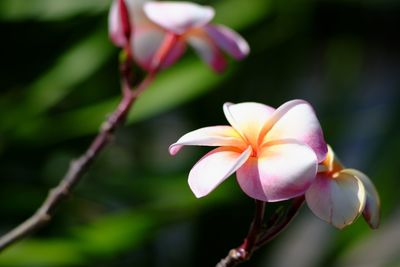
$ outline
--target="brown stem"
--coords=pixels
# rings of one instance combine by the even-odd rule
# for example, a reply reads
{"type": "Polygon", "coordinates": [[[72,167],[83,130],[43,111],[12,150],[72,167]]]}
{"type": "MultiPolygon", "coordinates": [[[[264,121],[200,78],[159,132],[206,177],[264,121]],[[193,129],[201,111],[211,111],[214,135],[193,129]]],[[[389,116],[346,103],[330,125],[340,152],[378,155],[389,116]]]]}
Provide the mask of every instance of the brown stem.
{"type": "Polygon", "coordinates": [[[94,160],[111,140],[114,133],[117,128],[124,123],[127,116],[133,104],[139,95],[146,89],[156,76],[161,65],[167,54],[174,44],[174,40],[167,39],[159,49],[158,58],[153,70],[147,76],[139,85],[136,89],[132,91],[132,82],[131,78],[132,72],[131,68],[132,64],[131,57],[127,57],[126,61],[121,63],[121,73],[122,79],[123,97],[115,110],[106,120],[103,124],[98,134],[84,154],[76,160],[72,161],[67,172],[58,185],[51,189],[47,197],[37,211],[29,218],[0,238],[0,252],[9,246],[31,234],[50,221],[56,209],[62,201],[66,199],[88,169],[92,164],[94,160]]]}
{"type": "Polygon", "coordinates": [[[291,204],[282,218],[276,218],[275,221],[274,221],[269,224],[273,225],[265,231],[259,239],[257,243],[256,244],[256,248],[254,249],[257,249],[261,247],[273,239],[285,229],[298,213],[299,210],[302,206],[305,200],[304,195],[303,195],[293,199],[291,204]]]}
{"type": "Polygon", "coordinates": [[[269,242],[285,229],[295,216],[304,202],[304,196],[293,198],[293,201],[284,215],[280,216],[273,214],[267,224],[272,226],[264,231],[262,228],[262,220],[264,216],[265,202],[257,201],[256,204],[256,213],[248,234],[242,245],[235,249],[231,249],[227,256],[220,261],[215,267],[233,267],[247,260],[249,260],[253,252],[269,242]]]}
{"type": "Polygon", "coordinates": [[[263,220],[265,211],[266,202],[256,200],[256,208],[253,220],[248,233],[242,244],[237,248],[231,249],[227,256],[220,261],[215,267],[231,267],[235,266],[244,261],[248,260],[251,256],[255,248],[262,225],[263,220]]]}

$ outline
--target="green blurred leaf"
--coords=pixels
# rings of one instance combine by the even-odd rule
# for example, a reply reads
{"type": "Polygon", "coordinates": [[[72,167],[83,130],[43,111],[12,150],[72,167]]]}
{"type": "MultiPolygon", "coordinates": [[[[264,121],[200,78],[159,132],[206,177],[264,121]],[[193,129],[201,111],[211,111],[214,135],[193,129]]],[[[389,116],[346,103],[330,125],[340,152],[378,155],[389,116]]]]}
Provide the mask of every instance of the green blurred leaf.
{"type": "Polygon", "coordinates": [[[0,266],[9,267],[52,267],[56,266],[60,267],[65,266],[76,266],[85,262],[84,258],[81,254],[78,246],[77,248],[76,243],[65,240],[36,240],[30,239],[17,244],[16,244],[2,253],[0,259],[0,266]]]}
{"type": "Polygon", "coordinates": [[[107,41],[105,29],[102,29],[93,33],[83,40],[60,57],[55,66],[36,81],[27,89],[27,92],[18,103],[13,103],[12,107],[6,106],[1,109],[1,127],[4,129],[12,128],[25,121],[29,118],[39,114],[47,110],[61,100],[74,89],[77,85],[85,80],[92,75],[95,71],[99,69],[110,56],[113,50],[111,45],[107,41]]]}
{"type": "Polygon", "coordinates": [[[272,0],[249,0],[245,1],[241,0],[225,0],[223,1],[216,1],[214,7],[216,11],[216,16],[212,23],[219,23],[233,28],[237,30],[242,30],[252,24],[268,15],[271,10],[272,0]]]}
{"type": "MultiPolygon", "coordinates": [[[[159,75],[149,89],[138,100],[129,116],[128,120],[130,123],[147,118],[195,97],[210,90],[227,75],[221,76],[216,75],[201,62],[197,60],[186,60],[176,65],[172,68],[159,75]]],[[[117,105],[119,97],[92,106],[60,115],[48,118],[43,117],[38,120],[27,121],[20,125],[16,130],[15,135],[22,140],[45,142],[51,142],[92,133],[96,132],[99,128],[106,115],[110,113],[117,105]]]]}
{"type": "Polygon", "coordinates": [[[109,6],[112,0],[70,0],[66,1],[62,0],[36,0],[32,1],[20,0],[0,0],[0,17],[4,20],[25,20],[29,19],[44,20],[61,20],[84,13],[92,15],[97,13],[104,12],[109,6]]]}
{"type": "Polygon", "coordinates": [[[155,226],[159,222],[154,217],[144,213],[136,212],[132,212],[128,213],[121,213],[113,215],[108,215],[95,221],[95,222],[85,227],[81,227],[74,230],[74,233],[79,241],[79,246],[86,252],[96,255],[101,255],[102,258],[114,255],[129,248],[135,247],[150,237],[149,233],[155,226]]]}

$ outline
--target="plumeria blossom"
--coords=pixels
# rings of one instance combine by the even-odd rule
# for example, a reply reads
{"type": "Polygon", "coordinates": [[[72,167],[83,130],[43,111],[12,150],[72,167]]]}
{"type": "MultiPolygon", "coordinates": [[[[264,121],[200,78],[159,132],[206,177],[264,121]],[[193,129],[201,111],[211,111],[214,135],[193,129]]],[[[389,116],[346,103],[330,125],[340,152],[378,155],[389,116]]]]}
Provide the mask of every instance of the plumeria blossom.
{"type": "Polygon", "coordinates": [[[315,180],[306,192],[306,202],[315,215],[340,229],[350,224],[362,213],[369,226],[374,229],[379,226],[380,214],[380,200],[376,189],[370,179],[363,173],[357,170],[344,168],[335,155],[331,148],[329,147],[327,156],[321,165],[319,171],[315,180]]]}
{"type": "MultiPolygon", "coordinates": [[[[174,37],[172,45],[168,54],[163,63],[163,67],[167,67],[177,61],[185,51],[188,44],[194,48],[201,58],[213,68],[217,72],[223,71],[226,65],[225,59],[221,50],[239,60],[245,57],[249,52],[249,47],[246,41],[236,32],[222,25],[212,25],[210,22],[214,16],[214,9],[210,7],[188,2],[162,2],[139,0],[124,0],[129,10],[132,32],[130,44],[133,56],[137,63],[147,70],[152,70],[154,63],[154,57],[166,38],[170,37],[174,37]]],[[[109,32],[111,39],[117,46],[124,47],[128,41],[123,33],[122,21],[118,18],[122,15],[119,3],[115,0],[110,10],[109,17],[109,32]]]]}
{"type": "Polygon", "coordinates": [[[175,143],[170,146],[169,150],[171,155],[177,154],[184,145],[207,146],[218,146],[200,159],[190,171],[188,181],[191,189],[197,197],[203,197],[209,193],[236,171],[238,184],[246,194],[255,199],[270,202],[284,200],[303,194],[314,180],[317,172],[318,163],[324,160],[327,152],[327,148],[319,122],[311,106],[303,100],[292,100],[275,109],[263,104],[250,102],[235,104],[225,103],[223,107],[224,113],[230,125],[205,127],[188,133],[183,136],[175,143]]]}

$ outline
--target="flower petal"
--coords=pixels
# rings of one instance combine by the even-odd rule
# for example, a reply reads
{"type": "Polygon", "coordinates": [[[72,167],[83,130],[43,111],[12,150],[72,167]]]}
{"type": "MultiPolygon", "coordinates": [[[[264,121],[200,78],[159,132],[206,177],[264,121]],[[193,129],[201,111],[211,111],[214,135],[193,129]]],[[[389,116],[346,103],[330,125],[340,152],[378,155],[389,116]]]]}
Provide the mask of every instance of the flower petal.
{"type": "Polygon", "coordinates": [[[281,105],[275,112],[271,120],[262,131],[266,135],[263,141],[264,143],[275,140],[286,139],[286,138],[295,139],[310,146],[317,155],[318,161],[319,163],[325,159],[327,152],[327,147],[320,124],[310,104],[303,100],[293,100],[281,105]]]}
{"type": "Polygon", "coordinates": [[[173,45],[161,64],[162,68],[166,68],[173,64],[178,60],[179,60],[186,50],[186,44],[183,39],[178,39],[173,45]]]}
{"type": "Polygon", "coordinates": [[[177,34],[182,34],[191,28],[196,27],[200,27],[206,24],[213,18],[215,13],[213,8],[192,3],[188,2],[149,2],[144,5],[144,12],[149,18],[151,20],[162,27],[177,34]]]}
{"type": "Polygon", "coordinates": [[[188,178],[189,185],[195,196],[199,198],[205,196],[217,187],[221,183],[243,165],[249,157],[251,153],[251,147],[248,147],[243,153],[235,148],[221,147],[211,151],[198,161],[189,174],[189,180],[188,178]]]}
{"type": "Polygon", "coordinates": [[[346,173],[340,172],[337,177],[333,178],[324,174],[318,174],[316,179],[306,192],[306,201],[309,207],[316,216],[330,223],[336,227],[341,229],[350,224],[358,217],[364,208],[366,196],[365,190],[361,180],[354,176],[346,173]]]}
{"type": "MultiPolygon", "coordinates": [[[[151,24],[145,24],[137,28],[134,32],[131,43],[131,47],[135,61],[143,68],[146,70],[150,70],[155,66],[152,66],[153,60],[154,55],[155,55],[165,39],[166,34],[164,30],[155,25],[151,24]]],[[[164,60],[164,62],[162,65],[163,68],[167,67],[176,62],[181,56],[184,52],[186,48],[186,44],[182,40],[178,39],[178,40],[175,44],[171,49],[169,53],[164,60]]]]}
{"type": "Polygon", "coordinates": [[[254,147],[258,145],[257,141],[259,137],[259,133],[266,123],[271,117],[275,110],[275,109],[266,105],[258,103],[250,102],[238,103],[240,104],[225,103],[223,107],[224,113],[228,121],[243,137],[246,140],[254,147]]]}
{"type": "Polygon", "coordinates": [[[226,52],[236,59],[241,60],[250,53],[250,49],[248,44],[244,38],[234,31],[222,25],[207,25],[205,28],[208,34],[215,43],[226,52]]]}
{"type": "Polygon", "coordinates": [[[378,228],[380,223],[380,199],[377,191],[374,185],[370,179],[363,173],[357,170],[353,169],[345,169],[341,172],[356,176],[363,184],[366,191],[366,202],[365,207],[363,211],[363,216],[366,221],[372,229],[378,228]]]}
{"type": "Polygon", "coordinates": [[[177,154],[181,148],[185,145],[210,146],[231,146],[239,148],[246,149],[247,145],[243,141],[238,133],[230,126],[213,126],[199,129],[188,133],[183,136],[175,143],[170,146],[169,149],[170,154],[173,155],[177,154]]]}
{"type": "Polygon", "coordinates": [[[323,171],[323,169],[321,169],[321,173],[322,171],[334,173],[339,172],[345,168],[338,158],[333,150],[330,145],[327,145],[327,149],[328,149],[325,159],[320,163],[325,167],[323,171]]]}
{"type": "Polygon", "coordinates": [[[131,18],[131,23],[132,23],[134,27],[139,27],[143,24],[154,23],[149,20],[144,12],[143,7],[145,3],[149,1],[150,0],[125,0],[126,3],[128,7],[130,16],[131,18]]]}
{"type": "Polygon", "coordinates": [[[124,47],[127,43],[128,41],[125,34],[124,34],[122,25],[120,13],[118,0],[114,0],[112,3],[109,13],[108,22],[109,35],[111,40],[116,46],[120,47],[124,47]]]}
{"type": "Polygon", "coordinates": [[[251,197],[259,200],[271,202],[279,201],[289,199],[297,196],[303,194],[314,180],[317,170],[317,159],[313,150],[306,145],[295,143],[281,143],[277,142],[274,144],[270,144],[264,148],[259,158],[255,157],[251,157],[237,172],[237,179],[240,186],[245,193],[251,197]]]}
{"type": "Polygon", "coordinates": [[[220,73],[225,70],[226,66],[226,61],[223,55],[216,45],[204,34],[203,35],[201,30],[197,30],[195,34],[189,34],[187,37],[187,41],[194,49],[202,60],[212,67],[212,69],[218,73],[220,73]]]}

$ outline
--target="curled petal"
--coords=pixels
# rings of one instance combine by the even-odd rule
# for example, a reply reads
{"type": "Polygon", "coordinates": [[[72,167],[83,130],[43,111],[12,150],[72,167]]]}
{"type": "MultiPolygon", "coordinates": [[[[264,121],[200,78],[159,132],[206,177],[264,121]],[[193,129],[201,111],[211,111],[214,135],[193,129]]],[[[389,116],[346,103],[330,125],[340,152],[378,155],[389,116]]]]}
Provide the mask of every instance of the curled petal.
{"type": "Polygon", "coordinates": [[[252,151],[250,146],[243,152],[234,148],[224,147],[220,147],[211,151],[198,161],[194,167],[191,170],[189,174],[189,185],[195,196],[199,198],[205,196],[217,187],[221,183],[243,165],[249,157],[252,151]]]}
{"type": "Polygon", "coordinates": [[[361,180],[354,176],[341,172],[333,178],[324,174],[318,174],[316,179],[306,192],[306,201],[309,207],[316,216],[340,229],[341,229],[350,224],[359,216],[364,208],[366,197],[366,193],[361,180]]]}
{"type": "Polygon", "coordinates": [[[223,107],[224,113],[228,121],[243,137],[246,140],[255,147],[257,146],[257,141],[259,137],[259,133],[266,123],[271,117],[275,110],[275,109],[266,105],[258,103],[250,102],[246,102],[238,104],[225,103],[223,107]]]}
{"type": "Polygon", "coordinates": [[[211,127],[207,127],[196,130],[188,133],[183,136],[175,143],[170,146],[169,149],[170,154],[173,155],[177,154],[181,148],[185,145],[210,146],[231,146],[244,149],[248,148],[236,131],[236,130],[229,126],[215,126],[211,127]]]}
{"type": "Polygon", "coordinates": [[[337,157],[334,152],[330,145],[327,145],[327,150],[328,148],[327,154],[325,158],[321,164],[324,166],[324,169],[321,169],[321,171],[330,172],[332,173],[339,172],[344,169],[344,166],[343,165],[337,157]]]}
{"type": "MultiPolygon", "coordinates": [[[[131,47],[135,61],[143,68],[146,70],[150,70],[154,67],[152,65],[154,56],[160,48],[162,44],[165,39],[166,33],[162,29],[155,25],[147,24],[143,25],[134,32],[131,43],[131,47]]],[[[186,48],[185,44],[182,40],[178,39],[167,55],[162,66],[164,68],[176,62],[181,56],[184,52],[186,48]]]]}
{"type": "Polygon", "coordinates": [[[306,145],[294,143],[278,143],[269,145],[263,149],[262,154],[258,157],[251,157],[237,172],[237,179],[240,186],[245,193],[251,197],[259,200],[271,202],[286,200],[303,194],[314,180],[317,170],[317,159],[313,150],[306,145]]]}
{"type": "Polygon", "coordinates": [[[244,38],[234,31],[222,25],[207,25],[205,28],[208,34],[215,43],[226,52],[236,59],[241,60],[250,53],[250,49],[248,44],[244,38]]]}
{"type": "Polygon", "coordinates": [[[306,144],[312,148],[316,154],[319,162],[323,161],[325,159],[327,152],[327,147],[320,124],[312,107],[306,101],[300,100],[294,100],[285,103],[276,110],[269,122],[262,131],[266,135],[261,142],[267,142],[275,140],[285,139],[287,138],[294,139],[306,144]]]}
{"type": "Polygon", "coordinates": [[[226,66],[226,61],[222,53],[208,37],[204,35],[196,34],[198,35],[189,35],[187,38],[188,43],[192,46],[202,60],[212,67],[212,69],[218,73],[220,73],[225,70],[226,66]]]}
{"type": "Polygon", "coordinates": [[[176,62],[178,60],[179,60],[186,50],[186,44],[182,39],[178,39],[173,45],[171,49],[169,51],[161,64],[162,68],[166,68],[170,66],[176,62]]]}
{"type": "Polygon", "coordinates": [[[197,4],[186,2],[149,2],[144,4],[144,12],[153,22],[166,29],[177,34],[182,34],[189,30],[190,28],[203,26],[209,22],[214,16],[214,11],[211,7],[201,6],[197,4]]]}
{"type": "Polygon", "coordinates": [[[366,202],[365,207],[362,214],[364,218],[371,228],[374,229],[378,228],[380,223],[380,199],[377,191],[374,185],[370,179],[363,173],[357,170],[353,169],[345,169],[341,172],[351,175],[353,175],[359,179],[360,179],[364,186],[366,193],[366,202]]]}
{"type": "Polygon", "coordinates": [[[121,18],[120,9],[119,5],[118,0],[114,0],[111,6],[108,19],[109,35],[111,40],[116,46],[120,47],[124,47],[127,43],[128,41],[125,33],[124,32],[122,23],[121,18]]]}

